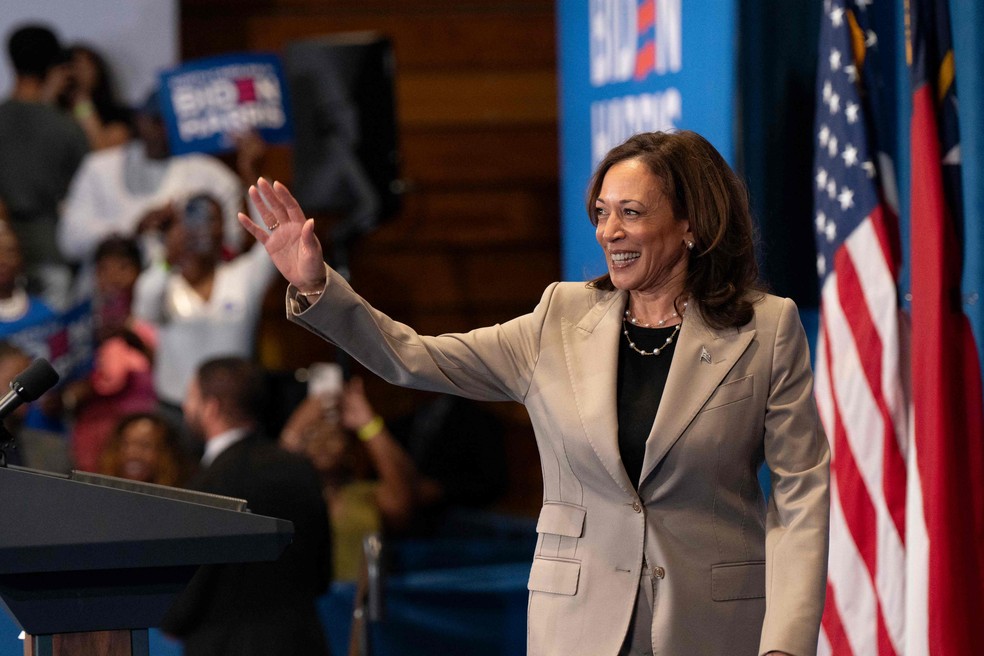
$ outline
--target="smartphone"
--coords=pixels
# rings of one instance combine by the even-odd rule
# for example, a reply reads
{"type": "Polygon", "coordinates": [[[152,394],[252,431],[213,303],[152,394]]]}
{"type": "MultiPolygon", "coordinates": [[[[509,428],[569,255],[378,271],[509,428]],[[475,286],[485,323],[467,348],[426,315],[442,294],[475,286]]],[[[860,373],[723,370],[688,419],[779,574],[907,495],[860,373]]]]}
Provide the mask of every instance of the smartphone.
{"type": "Polygon", "coordinates": [[[336,397],[341,393],[344,382],[342,368],[338,363],[320,362],[311,364],[308,368],[307,392],[309,396],[336,397]]]}
{"type": "Polygon", "coordinates": [[[185,204],[183,210],[183,221],[189,235],[189,248],[196,253],[206,254],[212,251],[213,245],[210,232],[213,213],[213,199],[206,195],[198,195],[189,199],[185,204]]]}

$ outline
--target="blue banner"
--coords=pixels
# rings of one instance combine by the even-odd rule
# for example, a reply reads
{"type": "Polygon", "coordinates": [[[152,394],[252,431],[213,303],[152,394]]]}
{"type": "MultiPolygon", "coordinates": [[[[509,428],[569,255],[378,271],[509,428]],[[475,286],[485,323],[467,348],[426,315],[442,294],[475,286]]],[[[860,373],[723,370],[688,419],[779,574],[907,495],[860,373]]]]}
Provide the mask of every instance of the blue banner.
{"type": "Polygon", "coordinates": [[[174,154],[194,152],[220,152],[233,149],[236,134],[256,130],[267,143],[286,143],[292,139],[291,114],[286,82],[280,61],[275,54],[235,54],[191,61],[160,73],[161,104],[171,149],[174,154]]]}
{"type": "Polygon", "coordinates": [[[584,280],[604,273],[605,267],[585,210],[585,192],[591,173],[609,149],[640,132],[691,128],[707,138],[734,165],[734,128],[736,124],[737,8],[734,0],[707,0],[698,3],[679,0],[567,0],[557,3],[561,106],[562,273],[565,280],[584,280]]]}

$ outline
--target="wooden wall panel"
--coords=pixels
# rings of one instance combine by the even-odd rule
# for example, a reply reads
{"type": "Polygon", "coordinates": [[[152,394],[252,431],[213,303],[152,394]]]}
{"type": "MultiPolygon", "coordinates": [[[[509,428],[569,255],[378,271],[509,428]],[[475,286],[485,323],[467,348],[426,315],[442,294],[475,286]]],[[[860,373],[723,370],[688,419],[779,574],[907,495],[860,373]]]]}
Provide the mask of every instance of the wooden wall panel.
{"type": "MultiPolygon", "coordinates": [[[[559,276],[559,228],[556,45],[554,1],[437,0],[183,0],[181,10],[183,56],[190,58],[235,51],[281,51],[289,41],[348,31],[374,30],[391,38],[396,61],[396,93],[401,173],[408,190],[399,213],[358,243],[351,253],[353,285],[373,304],[424,333],[460,331],[507,320],[534,307],[544,287],[559,276]]],[[[284,320],[282,280],[268,290],[260,339],[263,363],[287,370],[334,357],[334,348],[284,320]]],[[[502,508],[529,514],[539,506],[539,469],[528,419],[518,405],[491,404],[508,425],[513,488],[502,508]]],[[[408,411],[419,396],[371,378],[367,389],[385,417],[408,411]]],[[[272,148],[265,165],[266,176],[291,181],[290,149],[272,148]]],[[[319,230],[325,235],[331,219],[319,217],[319,230]]]]}
{"type": "Polygon", "coordinates": [[[185,38],[181,48],[186,58],[235,49],[244,49],[243,43],[249,43],[249,49],[279,51],[290,40],[307,39],[339,32],[364,31],[378,32],[392,38],[398,69],[409,71],[424,69],[466,69],[472,71],[485,69],[538,68],[552,70],[555,65],[555,23],[552,4],[544,8],[529,7],[522,11],[508,11],[498,8],[483,10],[467,5],[453,7],[440,11],[425,11],[416,6],[420,3],[408,2],[400,8],[379,13],[364,9],[345,11],[332,10],[323,6],[307,11],[295,9],[268,9],[253,11],[246,8],[233,18],[227,10],[198,5],[186,11],[182,18],[182,28],[185,38]]]}
{"type": "MultiPolygon", "coordinates": [[[[400,137],[404,175],[412,185],[418,185],[423,192],[439,189],[481,188],[494,189],[505,183],[511,186],[528,185],[557,184],[559,167],[557,134],[554,127],[545,128],[533,126],[499,127],[491,125],[481,129],[458,130],[452,128],[425,130],[406,130],[400,137]]],[[[555,210],[560,198],[555,198],[555,210]]]]}
{"type": "Polygon", "coordinates": [[[509,126],[551,125],[556,122],[557,91],[555,81],[557,75],[551,70],[515,71],[511,70],[483,72],[456,71],[406,72],[400,75],[397,82],[397,102],[401,123],[406,129],[484,125],[509,126]]]}

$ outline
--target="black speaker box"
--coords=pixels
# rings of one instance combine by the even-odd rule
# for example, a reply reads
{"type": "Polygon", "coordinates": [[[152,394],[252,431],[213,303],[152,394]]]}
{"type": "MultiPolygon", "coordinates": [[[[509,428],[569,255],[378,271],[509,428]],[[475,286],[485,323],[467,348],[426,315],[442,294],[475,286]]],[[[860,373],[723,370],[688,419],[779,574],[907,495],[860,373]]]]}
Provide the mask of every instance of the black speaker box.
{"type": "Polygon", "coordinates": [[[400,206],[402,185],[400,181],[394,91],[394,57],[390,41],[375,33],[362,32],[331,35],[287,43],[284,64],[291,96],[295,132],[293,193],[306,212],[337,215],[342,219],[333,229],[334,239],[346,240],[371,230],[397,212],[400,206]]]}

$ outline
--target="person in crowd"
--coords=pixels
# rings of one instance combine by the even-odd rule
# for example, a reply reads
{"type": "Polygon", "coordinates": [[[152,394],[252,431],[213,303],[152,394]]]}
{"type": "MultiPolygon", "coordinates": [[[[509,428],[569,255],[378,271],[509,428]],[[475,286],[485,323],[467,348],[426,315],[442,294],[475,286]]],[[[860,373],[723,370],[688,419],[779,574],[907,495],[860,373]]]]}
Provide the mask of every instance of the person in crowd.
{"type": "Polygon", "coordinates": [[[209,195],[198,195],[189,200],[171,222],[163,226],[165,257],[149,266],[137,279],[133,306],[134,316],[155,326],[158,340],[154,369],[155,392],[165,408],[178,409],[197,367],[209,358],[224,355],[252,356],[265,292],[275,271],[260,244],[227,263],[222,256],[223,210],[217,199],[209,195]]]}
{"type": "MultiPolygon", "coordinates": [[[[4,445],[4,455],[6,463],[21,465],[25,465],[23,454],[21,431],[30,406],[25,404],[18,407],[4,420],[3,425],[7,432],[0,440],[10,438],[12,442],[4,445]]],[[[0,340],[0,387],[6,390],[14,379],[31,364],[31,358],[20,348],[6,340],[0,340]]]]}
{"type": "Polygon", "coordinates": [[[41,25],[26,25],[12,32],[6,45],[16,78],[11,96],[0,105],[0,196],[7,204],[12,226],[23,248],[31,291],[43,294],[50,304],[59,307],[67,304],[71,285],[71,271],[59,251],[56,236],[60,204],[65,197],[72,178],[88,150],[88,142],[82,129],[56,107],[55,99],[67,81],[67,55],[53,31],[41,25]]]}
{"type": "Polygon", "coordinates": [[[454,519],[459,516],[458,511],[469,513],[475,509],[486,509],[502,497],[508,485],[508,470],[505,446],[505,428],[497,416],[478,404],[458,396],[441,394],[426,400],[411,413],[394,419],[389,426],[393,436],[406,450],[418,471],[416,494],[417,510],[412,532],[418,535],[430,535],[443,531],[455,531],[454,519]]]}
{"type": "MultiPolygon", "coordinates": [[[[16,235],[7,223],[0,222],[0,338],[23,353],[29,365],[31,357],[48,357],[49,346],[47,339],[57,318],[56,313],[42,299],[26,291],[22,252],[16,235]]],[[[47,405],[54,392],[47,392],[41,401],[30,406],[26,411],[19,434],[19,463],[32,468],[61,472],[69,471],[70,463],[67,444],[58,414],[41,407],[47,405]]]]}
{"type": "Polygon", "coordinates": [[[190,468],[185,453],[181,448],[176,429],[161,416],[152,412],[138,412],[123,416],[113,429],[99,458],[98,473],[146,483],[180,487],[186,482],[190,468]]]}
{"type": "Polygon", "coordinates": [[[133,138],[132,111],[118,100],[111,78],[111,72],[105,58],[91,45],[79,43],[69,47],[71,77],[69,83],[57,100],[64,111],[68,111],[84,130],[93,150],[122,145],[133,138]]]}
{"type": "Polygon", "coordinates": [[[588,211],[609,272],[591,283],[550,284],[533,312],[508,322],[462,334],[423,336],[370,306],[325,262],[313,225],[285,186],[261,180],[249,191],[265,227],[240,214],[240,222],[264,245],[289,284],[286,298],[288,317],[331,341],[389,382],[484,399],[525,403],[539,443],[545,498],[537,526],[539,536],[529,579],[528,648],[530,654],[815,654],[825,593],[829,513],[829,451],[813,398],[808,345],[794,302],[760,292],[747,190],[717,151],[698,133],[684,132],[637,134],[610,151],[598,166],[589,187],[588,211]],[[767,503],[756,475],[764,461],[772,474],[772,493],[767,503]]]}
{"type": "Polygon", "coordinates": [[[19,240],[10,223],[0,221],[0,338],[13,338],[31,328],[53,320],[56,315],[44,300],[28,292],[24,272],[24,257],[19,240]]]}
{"type": "Polygon", "coordinates": [[[219,358],[203,363],[193,378],[183,407],[187,424],[206,444],[200,472],[189,484],[192,489],[245,499],[251,512],[292,521],[295,530],[293,541],[276,562],[204,566],[167,613],[161,629],[183,641],[185,656],[317,656],[329,653],[314,601],[328,586],[331,564],[330,527],[317,475],[307,459],[280,449],[274,442],[257,433],[257,410],[263,393],[260,374],[252,363],[242,358],[219,358]]]}
{"type": "Polygon", "coordinates": [[[100,244],[95,253],[95,293],[92,304],[95,339],[93,366],[88,376],[65,386],[61,396],[64,410],[75,416],[70,437],[75,468],[85,471],[97,471],[100,457],[114,427],[127,414],[155,410],[157,403],[153,382],[152,366],[157,334],[153,326],[132,316],[131,308],[134,286],[141,271],[141,254],[135,240],[114,236],[100,244]]]}
{"type": "Polygon", "coordinates": [[[333,545],[333,576],[335,580],[352,581],[357,580],[362,561],[363,537],[376,532],[401,533],[412,524],[415,502],[416,470],[406,451],[394,440],[381,417],[374,411],[365,394],[362,379],[352,378],[337,398],[327,398],[317,395],[308,396],[295,410],[281,432],[280,443],[285,449],[305,455],[319,473],[331,521],[333,545]],[[368,456],[368,463],[375,477],[370,476],[363,453],[368,456]]]}
{"type": "MultiPolygon", "coordinates": [[[[198,153],[172,155],[162,114],[160,93],[154,91],[136,111],[135,122],[136,138],[122,145],[93,152],[85,158],[69,189],[58,231],[58,244],[64,257],[74,263],[89,265],[96,246],[111,234],[140,237],[145,252],[150,258],[157,249],[156,235],[164,226],[173,223],[187,200],[194,196],[206,193],[214,197],[221,208],[225,252],[229,257],[240,251],[243,234],[236,222],[236,214],[244,205],[243,182],[228,167],[215,157],[198,153]]],[[[238,162],[241,175],[255,176],[265,153],[265,145],[257,135],[251,133],[241,138],[238,162]]],[[[87,291],[85,274],[76,293],[83,294],[87,291]]]]}

